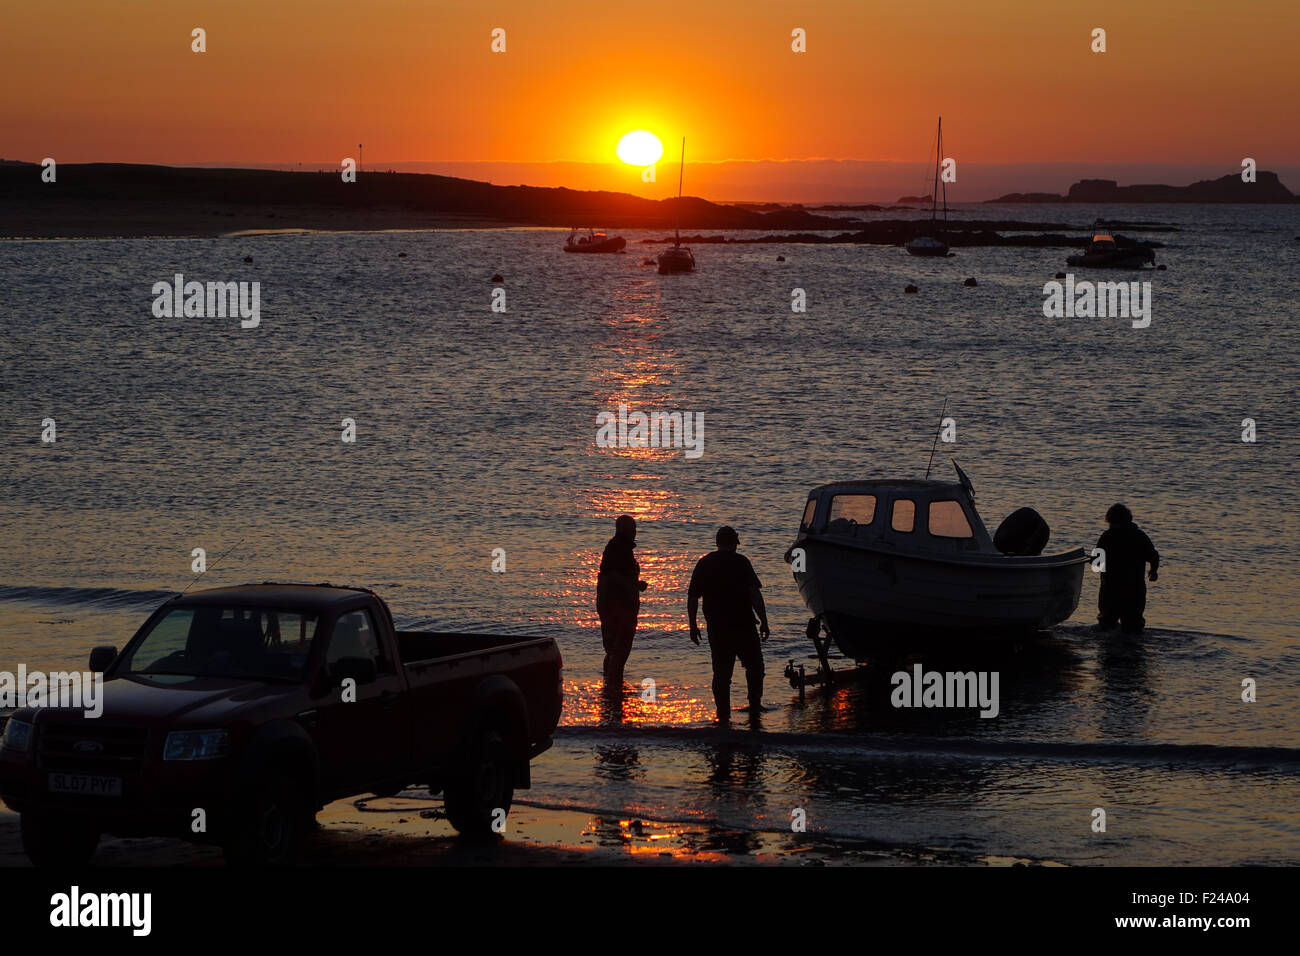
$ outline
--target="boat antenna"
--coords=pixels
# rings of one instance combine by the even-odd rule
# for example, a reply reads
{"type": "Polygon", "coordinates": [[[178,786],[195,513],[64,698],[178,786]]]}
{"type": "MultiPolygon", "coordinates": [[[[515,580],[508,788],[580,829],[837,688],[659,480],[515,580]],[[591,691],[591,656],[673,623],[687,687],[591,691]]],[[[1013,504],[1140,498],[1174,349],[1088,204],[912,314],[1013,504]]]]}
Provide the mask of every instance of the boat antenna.
{"type": "Polygon", "coordinates": [[[934,454],[942,427],[943,421],[946,411],[947,395],[945,397],[938,427],[937,427],[930,457],[924,479],[928,480],[932,465],[934,454]]]}
{"type": "Polygon", "coordinates": [[[679,193],[678,202],[676,205],[676,240],[675,245],[680,247],[680,207],[682,194],[684,170],[685,137],[683,137],[682,144],[681,163],[679,167],[679,193]]]}
{"type": "Polygon", "coordinates": [[[242,543],[245,538],[242,538],[238,541],[209,564],[205,564],[204,570],[200,572],[196,575],[181,593],[183,595],[198,581],[201,576],[218,563],[242,543]]]}

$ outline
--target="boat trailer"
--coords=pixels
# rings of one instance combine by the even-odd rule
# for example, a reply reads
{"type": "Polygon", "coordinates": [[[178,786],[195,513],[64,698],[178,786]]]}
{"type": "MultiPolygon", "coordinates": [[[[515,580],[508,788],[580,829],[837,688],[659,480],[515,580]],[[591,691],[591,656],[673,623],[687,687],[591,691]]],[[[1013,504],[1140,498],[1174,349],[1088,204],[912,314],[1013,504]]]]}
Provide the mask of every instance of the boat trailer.
{"type": "Polygon", "coordinates": [[[822,686],[828,693],[835,686],[855,682],[863,677],[866,668],[860,665],[849,669],[837,671],[830,666],[829,653],[832,642],[828,629],[824,628],[821,617],[814,617],[809,620],[806,630],[807,637],[813,642],[819,663],[815,672],[810,675],[806,673],[806,666],[790,659],[783,674],[790,682],[791,687],[798,690],[800,703],[804,703],[806,699],[806,688],[822,686]]]}

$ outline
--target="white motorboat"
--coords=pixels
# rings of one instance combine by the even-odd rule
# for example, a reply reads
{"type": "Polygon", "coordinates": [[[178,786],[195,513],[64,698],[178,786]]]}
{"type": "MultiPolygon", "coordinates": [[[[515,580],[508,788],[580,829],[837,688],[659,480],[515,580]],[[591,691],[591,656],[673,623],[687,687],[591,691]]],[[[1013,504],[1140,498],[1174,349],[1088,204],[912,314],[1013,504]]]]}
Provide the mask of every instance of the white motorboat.
{"type": "MultiPolygon", "coordinates": [[[[803,598],[814,618],[808,630],[812,637],[822,626],[845,657],[862,660],[894,651],[1001,641],[1044,629],[1069,618],[1078,605],[1086,556],[1082,548],[1050,556],[1041,553],[1049,535],[1046,523],[1031,509],[1021,509],[1008,518],[991,539],[975,507],[971,482],[958,466],[959,482],[882,479],[840,482],[819,486],[809,494],[797,538],[786,555],[803,598]]],[[[818,651],[825,665],[825,651],[819,642],[818,651]]]]}

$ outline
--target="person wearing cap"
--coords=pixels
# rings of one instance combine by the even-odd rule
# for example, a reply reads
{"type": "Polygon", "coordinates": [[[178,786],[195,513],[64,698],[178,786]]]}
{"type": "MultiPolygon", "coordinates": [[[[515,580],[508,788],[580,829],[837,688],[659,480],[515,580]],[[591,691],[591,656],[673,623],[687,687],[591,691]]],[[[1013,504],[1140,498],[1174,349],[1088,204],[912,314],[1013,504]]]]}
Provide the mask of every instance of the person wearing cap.
{"type": "Polygon", "coordinates": [[[1151,568],[1145,577],[1153,583],[1158,580],[1159,555],[1148,536],[1134,523],[1130,509],[1121,502],[1109,507],[1105,517],[1110,527],[1098,538],[1097,547],[1104,552],[1104,569],[1101,574],[1097,631],[1114,630],[1117,624],[1124,633],[1140,634],[1145,626],[1146,583],[1144,579],[1145,566],[1149,563],[1151,568]]]}
{"type": "Polygon", "coordinates": [[[764,672],[760,639],[766,640],[770,633],[760,582],[749,559],[738,553],[739,536],[731,526],[723,526],[716,534],[717,550],[699,559],[693,571],[688,592],[688,611],[691,639],[697,646],[701,643],[696,611],[702,597],[713,669],[712,689],[719,724],[730,719],[730,691],[735,662],[738,657],[745,670],[751,721],[756,721],[760,713],[764,672]],[[755,628],[755,616],[762,626],[755,628]]]}
{"type": "Polygon", "coordinates": [[[640,569],[634,555],[636,532],[636,522],[630,515],[621,515],[616,519],[614,536],[605,547],[599,568],[597,586],[597,610],[600,621],[604,651],[603,672],[607,689],[621,689],[624,669],[633,644],[639,611],[640,595],[648,586],[640,577],[640,569]]]}

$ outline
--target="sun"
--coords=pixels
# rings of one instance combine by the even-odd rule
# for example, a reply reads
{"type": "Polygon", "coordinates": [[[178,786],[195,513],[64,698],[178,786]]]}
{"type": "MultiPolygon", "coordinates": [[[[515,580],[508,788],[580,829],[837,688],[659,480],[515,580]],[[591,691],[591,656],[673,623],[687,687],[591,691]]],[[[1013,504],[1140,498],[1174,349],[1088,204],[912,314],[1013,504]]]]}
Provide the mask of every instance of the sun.
{"type": "Polygon", "coordinates": [[[640,167],[647,167],[657,162],[663,155],[664,151],[661,141],[654,134],[644,130],[634,130],[626,134],[619,140],[616,150],[619,159],[628,164],[640,167]]]}

